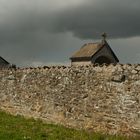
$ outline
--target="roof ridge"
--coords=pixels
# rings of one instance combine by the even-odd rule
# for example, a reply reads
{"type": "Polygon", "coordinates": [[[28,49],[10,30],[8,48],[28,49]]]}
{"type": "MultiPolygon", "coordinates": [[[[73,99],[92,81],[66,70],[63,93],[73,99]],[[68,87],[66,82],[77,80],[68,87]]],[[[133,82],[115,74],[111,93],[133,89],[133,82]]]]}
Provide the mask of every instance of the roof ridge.
{"type": "Polygon", "coordinates": [[[0,59],[1,59],[7,63],[7,64],[11,64],[1,56],[0,55],[0,59]]]}
{"type": "Polygon", "coordinates": [[[75,58],[78,57],[76,58],[83,57],[90,57],[94,54],[100,49],[101,49],[102,45],[99,41],[98,43],[88,43],[82,46],[79,51],[77,51],[73,54],[71,58],[75,58]]]}
{"type": "Polygon", "coordinates": [[[81,48],[85,47],[89,45],[102,45],[102,43],[101,42],[97,42],[93,43],[92,42],[88,43],[85,43],[81,48]]]}

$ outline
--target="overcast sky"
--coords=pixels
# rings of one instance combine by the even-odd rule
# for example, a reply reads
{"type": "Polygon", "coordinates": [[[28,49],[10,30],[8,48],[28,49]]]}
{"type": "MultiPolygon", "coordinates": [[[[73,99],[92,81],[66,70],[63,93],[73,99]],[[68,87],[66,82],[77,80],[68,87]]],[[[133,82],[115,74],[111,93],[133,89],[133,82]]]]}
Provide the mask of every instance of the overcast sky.
{"type": "Polygon", "coordinates": [[[0,55],[8,61],[17,65],[18,66],[31,66],[54,64],[65,64],[69,63],[69,58],[75,50],[77,50],[84,44],[88,42],[96,42],[101,40],[101,33],[106,32],[108,35],[108,41],[111,47],[119,58],[121,63],[140,63],[140,0],[0,0],[0,55]]]}

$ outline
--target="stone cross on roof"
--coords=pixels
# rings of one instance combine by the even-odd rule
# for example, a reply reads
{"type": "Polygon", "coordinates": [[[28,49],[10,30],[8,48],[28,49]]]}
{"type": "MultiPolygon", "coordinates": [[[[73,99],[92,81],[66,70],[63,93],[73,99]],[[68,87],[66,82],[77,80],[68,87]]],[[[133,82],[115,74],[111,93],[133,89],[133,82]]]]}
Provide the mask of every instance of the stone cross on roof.
{"type": "Polygon", "coordinates": [[[106,40],[107,36],[108,35],[104,32],[102,35],[103,39],[106,40]]]}
{"type": "Polygon", "coordinates": [[[102,35],[103,38],[102,43],[104,44],[106,40],[107,36],[108,35],[104,32],[102,35]]]}

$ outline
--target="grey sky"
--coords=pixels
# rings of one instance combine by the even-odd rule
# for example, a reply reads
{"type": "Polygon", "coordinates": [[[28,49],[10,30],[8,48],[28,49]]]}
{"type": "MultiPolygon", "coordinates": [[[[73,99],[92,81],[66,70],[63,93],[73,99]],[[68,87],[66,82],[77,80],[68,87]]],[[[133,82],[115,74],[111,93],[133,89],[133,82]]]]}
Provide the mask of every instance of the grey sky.
{"type": "Polygon", "coordinates": [[[81,47],[84,43],[98,41],[102,32],[107,32],[109,36],[109,42],[111,46],[119,58],[122,63],[140,63],[140,27],[139,29],[140,22],[140,1],[138,0],[71,0],[0,0],[0,47],[1,51],[0,55],[12,63],[14,63],[19,66],[40,65],[61,63],[65,63],[69,62],[69,58],[73,52],[81,47]]]}

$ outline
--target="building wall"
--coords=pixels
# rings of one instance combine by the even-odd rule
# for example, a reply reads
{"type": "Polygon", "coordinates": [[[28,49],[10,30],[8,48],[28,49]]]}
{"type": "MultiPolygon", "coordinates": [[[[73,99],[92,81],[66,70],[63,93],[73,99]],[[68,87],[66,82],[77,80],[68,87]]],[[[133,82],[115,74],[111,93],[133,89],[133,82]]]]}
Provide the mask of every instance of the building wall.
{"type": "Polygon", "coordinates": [[[80,61],[78,62],[74,61],[76,62],[71,62],[71,65],[74,66],[83,66],[92,64],[91,61],[80,61]]]}
{"type": "Polygon", "coordinates": [[[119,133],[127,135],[131,135],[140,134],[140,65],[108,65],[110,66],[97,67],[91,66],[69,67],[48,67],[32,69],[2,70],[0,72],[0,108],[15,115],[17,114],[26,116],[27,117],[33,117],[42,119],[50,123],[50,122],[62,124],[66,126],[72,126],[70,127],[89,129],[95,131],[100,131],[105,133],[114,134],[119,133]]]}
{"type": "Polygon", "coordinates": [[[96,59],[102,56],[103,56],[107,57],[110,61],[110,63],[117,63],[117,62],[111,52],[109,48],[105,47],[103,47],[99,52],[94,55],[92,59],[88,61],[87,59],[87,61],[77,60],[75,58],[75,61],[71,60],[71,65],[74,66],[80,66],[91,65],[92,63],[96,63],[96,59]]]}
{"type": "Polygon", "coordinates": [[[92,63],[95,63],[95,61],[98,57],[103,56],[105,56],[111,60],[111,63],[117,63],[111,52],[107,47],[103,47],[97,54],[95,54],[92,60],[92,63]]]}

